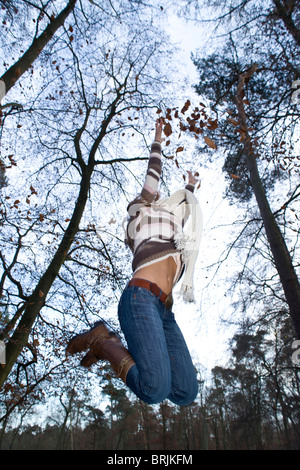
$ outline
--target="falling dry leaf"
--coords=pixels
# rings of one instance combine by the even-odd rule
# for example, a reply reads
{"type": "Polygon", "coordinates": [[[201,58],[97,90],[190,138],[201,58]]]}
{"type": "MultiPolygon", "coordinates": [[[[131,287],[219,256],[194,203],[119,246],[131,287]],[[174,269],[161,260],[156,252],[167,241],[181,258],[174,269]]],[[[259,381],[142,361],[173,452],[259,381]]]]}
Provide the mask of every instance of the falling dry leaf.
{"type": "Polygon", "coordinates": [[[185,104],[181,110],[182,113],[184,114],[188,109],[191,103],[190,104],[190,100],[187,100],[185,104]]]}
{"type": "Polygon", "coordinates": [[[166,136],[169,137],[172,133],[172,129],[170,123],[167,123],[164,128],[163,130],[166,136]]]}
{"type": "Polygon", "coordinates": [[[210,138],[206,136],[205,135],[204,140],[209,147],[213,149],[217,149],[217,146],[215,142],[210,138]]]}
{"type": "Polygon", "coordinates": [[[229,175],[234,179],[236,180],[241,179],[241,177],[234,174],[229,175]]]}

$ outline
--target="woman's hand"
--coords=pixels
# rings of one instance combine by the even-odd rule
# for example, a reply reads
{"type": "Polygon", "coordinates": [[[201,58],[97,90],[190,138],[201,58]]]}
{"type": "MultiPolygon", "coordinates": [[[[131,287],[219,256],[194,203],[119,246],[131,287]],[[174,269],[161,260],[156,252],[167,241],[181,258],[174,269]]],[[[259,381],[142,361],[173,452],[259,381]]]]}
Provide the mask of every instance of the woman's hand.
{"type": "Polygon", "coordinates": [[[188,175],[188,183],[191,183],[189,184],[195,185],[199,180],[199,174],[200,173],[196,172],[194,174],[190,171],[187,171],[188,175]]]}
{"type": "Polygon", "coordinates": [[[161,143],[166,139],[162,138],[162,134],[163,122],[161,118],[158,118],[156,122],[155,134],[155,138],[154,140],[161,143]]]}

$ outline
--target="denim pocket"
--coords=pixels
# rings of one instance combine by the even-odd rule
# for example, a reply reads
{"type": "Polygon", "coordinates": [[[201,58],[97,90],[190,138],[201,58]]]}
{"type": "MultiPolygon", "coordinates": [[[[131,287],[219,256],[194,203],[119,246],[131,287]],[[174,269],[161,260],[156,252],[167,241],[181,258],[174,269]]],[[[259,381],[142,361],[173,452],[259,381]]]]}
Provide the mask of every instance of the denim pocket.
{"type": "Polygon", "coordinates": [[[123,293],[119,305],[118,314],[122,330],[125,324],[130,324],[135,319],[144,319],[143,322],[147,319],[159,317],[161,318],[163,314],[163,306],[155,294],[144,288],[133,286],[128,288],[123,293]]]}
{"type": "Polygon", "coordinates": [[[143,302],[148,302],[150,297],[157,299],[157,297],[154,293],[147,289],[142,287],[136,286],[133,294],[132,299],[137,300],[143,302]]]}

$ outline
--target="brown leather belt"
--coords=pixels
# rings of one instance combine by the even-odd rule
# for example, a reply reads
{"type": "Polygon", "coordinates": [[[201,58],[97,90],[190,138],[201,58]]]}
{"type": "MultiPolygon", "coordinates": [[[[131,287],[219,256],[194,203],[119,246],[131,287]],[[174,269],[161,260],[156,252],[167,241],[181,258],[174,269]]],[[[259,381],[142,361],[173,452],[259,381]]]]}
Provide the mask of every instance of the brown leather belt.
{"type": "Polygon", "coordinates": [[[141,287],[147,289],[157,296],[165,305],[166,301],[170,295],[168,295],[162,291],[158,285],[145,279],[134,278],[128,283],[128,287],[133,286],[141,287]]]}

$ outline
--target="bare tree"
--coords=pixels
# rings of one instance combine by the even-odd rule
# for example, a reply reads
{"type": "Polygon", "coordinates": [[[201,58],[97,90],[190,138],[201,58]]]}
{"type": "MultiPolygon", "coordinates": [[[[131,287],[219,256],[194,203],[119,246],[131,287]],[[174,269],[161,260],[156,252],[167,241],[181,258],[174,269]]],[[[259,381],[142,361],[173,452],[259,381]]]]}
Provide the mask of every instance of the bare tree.
{"type": "Polygon", "coordinates": [[[246,115],[243,102],[245,94],[244,87],[245,83],[255,72],[257,66],[256,64],[243,74],[240,77],[237,89],[237,99],[236,99],[241,128],[243,135],[243,145],[252,186],[257,202],[275,262],[276,267],[281,281],[295,329],[296,335],[300,340],[300,285],[292,261],[290,254],[272,211],[271,210],[262,184],[257,165],[257,153],[253,145],[250,137],[246,115]]]}
{"type": "MultiPolygon", "coordinates": [[[[89,232],[97,235],[93,224],[83,231],[80,226],[91,191],[97,190],[92,184],[92,179],[103,181],[110,181],[121,189],[122,170],[118,166],[149,158],[142,156],[119,155],[112,145],[113,139],[120,147],[120,140],[124,131],[137,128],[143,124],[136,124],[130,113],[138,112],[142,122],[144,112],[147,117],[147,109],[156,108],[155,97],[161,86],[154,73],[155,56],[159,56],[160,43],[156,41],[147,43],[133,32],[129,37],[128,43],[123,45],[103,47],[96,45],[98,55],[95,68],[95,76],[88,76],[91,66],[82,73],[82,67],[95,57],[93,52],[80,58],[80,44],[68,42],[69,60],[73,62],[71,70],[73,75],[68,101],[64,98],[66,88],[54,90],[57,97],[49,102],[54,103],[50,113],[46,117],[44,106],[36,109],[38,120],[36,141],[45,152],[45,163],[36,171],[39,178],[43,173],[48,174],[50,189],[44,196],[46,202],[51,196],[52,192],[59,191],[61,176],[57,174],[57,163],[61,165],[62,174],[68,174],[75,181],[69,193],[57,193],[57,198],[66,197],[68,201],[68,208],[73,203],[73,209],[67,218],[64,206],[60,204],[54,217],[52,208],[45,216],[40,212],[42,207],[24,218],[23,222],[28,225],[31,219],[33,225],[44,222],[49,216],[49,223],[58,226],[62,235],[58,244],[54,243],[48,266],[39,277],[33,272],[32,282],[36,278],[36,283],[33,289],[25,282],[27,288],[22,288],[16,274],[21,264],[18,258],[19,251],[25,249],[33,260],[36,256],[33,250],[25,245],[24,238],[29,232],[10,223],[6,211],[4,219],[11,230],[19,232],[20,244],[11,262],[6,262],[7,256],[2,252],[2,262],[4,269],[1,286],[11,281],[20,293],[21,302],[10,319],[4,333],[7,343],[6,352],[7,362],[0,372],[0,385],[2,386],[24,347],[29,347],[29,339],[33,326],[41,316],[41,310],[46,305],[50,290],[56,281],[63,282],[68,289],[73,289],[80,298],[77,286],[68,279],[69,269],[65,263],[72,263],[76,273],[75,264],[85,269],[90,267],[93,260],[87,256],[86,261],[76,259],[76,247],[73,242],[89,232]],[[59,210],[64,215],[63,228],[57,218],[59,210]],[[52,131],[41,132],[40,127],[42,123],[52,131]],[[62,276],[61,269],[64,264],[66,268],[62,276]],[[91,91],[91,77],[92,85],[97,92],[91,91]],[[61,102],[62,108],[56,105],[61,102]]],[[[105,243],[101,242],[103,257],[112,267],[111,255],[105,247],[105,243]]],[[[88,243],[82,241],[81,252],[86,251],[88,243]]],[[[50,231],[44,231],[44,235],[53,237],[50,231]]],[[[71,75],[66,75],[64,80],[70,79],[71,75]]],[[[54,94],[45,96],[49,100],[54,94]]],[[[32,194],[36,189],[32,186],[32,194]]],[[[32,115],[30,121],[32,127],[32,115]]]]}
{"type": "MultiPolygon", "coordinates": [[[[52,38],[56,32],[64,23],[66,19],[73,10],[77,0],[70,0],[62,11],[55,17],[52,14],[49,19],[49,23],[45,29],[45,30],[33,39],[32,43],[25,53],[0,77],[0,82],[2,86],[2,96],[0,96],[0,101],[4,96],[3,91],[6,95],[9,91],[19,79],[33,64],[36,59],[41,53],[42,51],[52,38]]],[[[45,14],[45,10],[41,13],[45,14]]]]}

